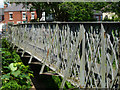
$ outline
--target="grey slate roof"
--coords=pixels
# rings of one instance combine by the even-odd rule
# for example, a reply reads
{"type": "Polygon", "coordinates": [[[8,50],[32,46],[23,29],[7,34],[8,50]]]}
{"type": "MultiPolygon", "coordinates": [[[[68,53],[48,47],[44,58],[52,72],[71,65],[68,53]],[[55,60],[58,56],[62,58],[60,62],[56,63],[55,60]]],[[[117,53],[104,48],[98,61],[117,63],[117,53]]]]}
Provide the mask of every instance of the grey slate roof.
{"type": "Polygon", "coordinates": [[[96,15],[102,15],[102,12],[100,11],[93,10],[95,16],[96,15]]]}
{"type": "MultiPolygon", "coordinates": [[[[17,5],[14,3],[10,5],[4,10],[4,12],[13,11],[25,11],[25,6],[24,8],[23,4],[17,4],[17,5]]],[[[27,9],[28,12],[30,9],[27,9]]]]}
{"type": "Polygon", "coordinates": [[[4,9],[2,8],[0,8],[0,15],[4,15],[4,9]]]}

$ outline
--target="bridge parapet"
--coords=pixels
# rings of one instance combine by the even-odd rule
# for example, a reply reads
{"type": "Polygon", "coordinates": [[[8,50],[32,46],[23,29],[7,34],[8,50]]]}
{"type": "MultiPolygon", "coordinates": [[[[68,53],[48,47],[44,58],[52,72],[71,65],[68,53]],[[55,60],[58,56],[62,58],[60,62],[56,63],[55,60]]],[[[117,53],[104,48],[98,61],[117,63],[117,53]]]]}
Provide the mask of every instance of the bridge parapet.
{"type": "MultiPolygon", "coordinates": [[[[67,80],[71,82],[74,85],[81,88],[85,88],[86,87],[91,88],[95,87],[96,88],[100,87],[105,88],[111,88],[115,87],[118,83],[118,65],[119,51],[118,47],[119,42],[118,37],[119,37],[120,23],[118,22],[42,22],[38,23],[31,23],[14,25],[10,27],[9,32],[9,41],[20,48],[24,50],[22,57],[24,54],[24,52],[29,52],[27,53],[31,54],[31,58],[33,57],[37,58],[39,61],[43,63],[40,73],[42,73],[45,65],[49,67],[54,71],[63,77],[63,82],[62,80],[61,88],[63,88],[66,81],[67,80]]],[[[31,63],[31,59],[30,59],[29,63],[31,63]]]]}

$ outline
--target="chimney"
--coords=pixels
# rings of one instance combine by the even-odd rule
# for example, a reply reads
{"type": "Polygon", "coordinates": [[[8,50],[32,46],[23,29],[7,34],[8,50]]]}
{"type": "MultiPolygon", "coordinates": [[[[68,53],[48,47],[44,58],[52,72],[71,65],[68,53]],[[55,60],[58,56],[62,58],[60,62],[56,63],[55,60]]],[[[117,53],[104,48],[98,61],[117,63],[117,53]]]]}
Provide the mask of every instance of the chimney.
{"type": "Polygon", "coordinates": [[[4,9],[6,9],[8,5],[6,4],[4,4],[4,9]]]}

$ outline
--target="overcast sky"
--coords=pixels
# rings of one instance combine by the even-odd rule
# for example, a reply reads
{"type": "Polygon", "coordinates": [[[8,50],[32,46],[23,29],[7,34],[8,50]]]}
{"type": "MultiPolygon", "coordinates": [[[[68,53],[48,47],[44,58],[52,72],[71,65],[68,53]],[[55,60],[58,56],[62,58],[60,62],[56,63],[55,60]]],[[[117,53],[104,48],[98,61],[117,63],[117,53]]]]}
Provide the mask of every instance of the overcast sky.
{"type": "Polygon", "coordinates": [[[0,8],[3,8],[4,4],[3,1],[5,0],[0,0],[0,8]]]}

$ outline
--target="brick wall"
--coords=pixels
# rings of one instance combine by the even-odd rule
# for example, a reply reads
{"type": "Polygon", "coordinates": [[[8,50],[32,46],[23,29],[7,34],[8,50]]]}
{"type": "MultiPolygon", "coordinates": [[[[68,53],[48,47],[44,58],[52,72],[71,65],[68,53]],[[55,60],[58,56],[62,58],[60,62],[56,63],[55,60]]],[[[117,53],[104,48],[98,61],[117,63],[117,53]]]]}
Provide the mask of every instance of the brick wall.
{"type": "Polygon", "coordinates": [[[9,20],[9,12],[4,12],[4,17],[5,23],[12,22],[15,24],[17,24],[17,21],[21,21],[22,17],[22,13],[21,15],[22,12],[13,12],[13,20],[9,20]]]}
{"type": "MultiPolygon", "coordinates": [[[[13,14],[13,20],[9,20],[9,12],[4,12],[4,17],[5,23],[12,22],[15,24],[17,24],[18,21],[22,21],[21,22],[26,20],[22,20],[22,12],[20,11],[14,11],[13,14]]],[[[29,23],[31,19],[31,12],[27,12],[28,20],[29,23]]],[[[37,15],[35,10],[34,13],[35,11],[35,19],[37,19],[37,15]]]]}

